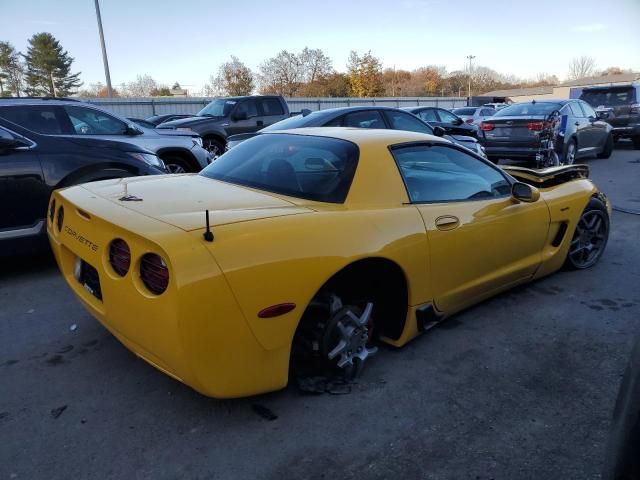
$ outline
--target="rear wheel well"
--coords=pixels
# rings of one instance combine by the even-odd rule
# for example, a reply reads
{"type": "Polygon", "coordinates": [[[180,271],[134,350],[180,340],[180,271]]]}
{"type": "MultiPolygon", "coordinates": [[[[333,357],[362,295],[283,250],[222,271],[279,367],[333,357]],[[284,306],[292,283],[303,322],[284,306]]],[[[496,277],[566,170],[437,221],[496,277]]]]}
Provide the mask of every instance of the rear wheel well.
{"type": "Polygon", "coordinates": [[[316,294],[314,298],[330,292],[341,298],[344,304],[363,305],[370,301],[374,305],[373,314],[377,334],[395,339],[399,338],[404,328],[408,305],[408,287],[406,277],[402,268],[392,261],[384,258],[366,258],[347,265],[331,277],[316,294]]]}

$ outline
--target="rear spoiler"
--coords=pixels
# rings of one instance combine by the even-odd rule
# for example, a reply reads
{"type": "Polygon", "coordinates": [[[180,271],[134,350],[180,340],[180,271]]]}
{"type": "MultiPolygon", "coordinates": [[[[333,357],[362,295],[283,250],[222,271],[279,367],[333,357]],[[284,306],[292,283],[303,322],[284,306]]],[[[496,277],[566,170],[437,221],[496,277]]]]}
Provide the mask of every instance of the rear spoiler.
{"type": "Polygon", "coordinates": [[[503,170],[518,180],[536,187],[542,188],[555,186],[572,180],[585,178],[589,178],[589,166],[582,164],[571,165],[545,168],[543,169],[533,169],[515,166],[501,166],[503,170]]]}

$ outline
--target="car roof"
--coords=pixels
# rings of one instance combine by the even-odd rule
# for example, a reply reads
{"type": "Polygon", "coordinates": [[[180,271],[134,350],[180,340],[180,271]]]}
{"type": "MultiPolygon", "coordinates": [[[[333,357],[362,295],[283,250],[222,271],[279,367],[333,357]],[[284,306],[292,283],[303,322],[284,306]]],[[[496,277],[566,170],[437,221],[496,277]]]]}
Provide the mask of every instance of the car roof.
{"type": "Polygon", "coordinates": [[[580,99],[546,99],[544,100],[526,101],[520,102],[516,102],[508,106],[516,105],[529,104],[559,104],[563,105],[573,101],[577,101],[580,99]]]}
{"type": "Polygon", "coordinates": [[[369,143],[383,143],[389,145],[399,144],[409,142],[416,142],[423,141],[445,143],[450,143],[448,140],[435,136],[422,133],[401,130],[356,128],[346,127],[305,127],[293,129],[268,132],[263,133],[267,135],[290,134],[305,136],[316,136],[340,139],[349,141],[359,145],[363,145],[369,143]]]}
{"type": "Polygon", "coordinates": [[[86,103],[81,100],[62,97],[0,97],[0,106],[7,105],[40,105],[44,103],[58,105],[63,105],[81,103],[86,103]]]}

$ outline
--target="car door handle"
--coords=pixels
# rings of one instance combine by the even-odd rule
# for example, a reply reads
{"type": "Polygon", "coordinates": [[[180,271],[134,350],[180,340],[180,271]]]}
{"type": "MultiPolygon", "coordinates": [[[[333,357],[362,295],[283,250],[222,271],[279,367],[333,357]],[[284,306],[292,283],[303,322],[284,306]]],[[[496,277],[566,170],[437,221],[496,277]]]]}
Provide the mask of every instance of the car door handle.
{"type": "Polygon", "coordinates": [[[580,124],[579,120],[578,122],[577,120],[574,125],[577,126],[581,125],[580,124]]]}
{"type": "Polygon", "coordinates": [[[264,124],[265,123],[261,120],[257,120],[256,123],[257,126],[263,126],[264,124]]]}
{"type": "Polygon", "coordinates": [[[446,231],[447,230],[451,230],[458,227],[460,223],[459,219],[457,217],[450,215],[444,215],[436,218],[435,223],[437,229],[446,231]]]}

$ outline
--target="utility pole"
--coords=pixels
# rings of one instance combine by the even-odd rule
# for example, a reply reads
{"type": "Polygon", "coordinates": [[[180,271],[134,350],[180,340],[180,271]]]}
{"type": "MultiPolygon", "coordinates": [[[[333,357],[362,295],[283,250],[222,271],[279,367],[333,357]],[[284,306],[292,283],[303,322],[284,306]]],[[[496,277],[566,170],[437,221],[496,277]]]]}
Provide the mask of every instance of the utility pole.
{"type": "Polygon", "coordinates": [[[467,57],[465,58],[469,60],[468,79],[468,96],[470,99],[471,95],[471,85],[472,65],[472,60],[476,58],[476,57],[472,55],[465,56],[467,57]]]}
{"type": "Polygon", "coordinates": [[[106,48],[105,44],[102,24],[100,11],[99,4],[99,0],[95,0],[95,6],[100,38],[103,60],[106,80],[108,97],[112,99],[113,93],[109,70],[106,48]]]}

